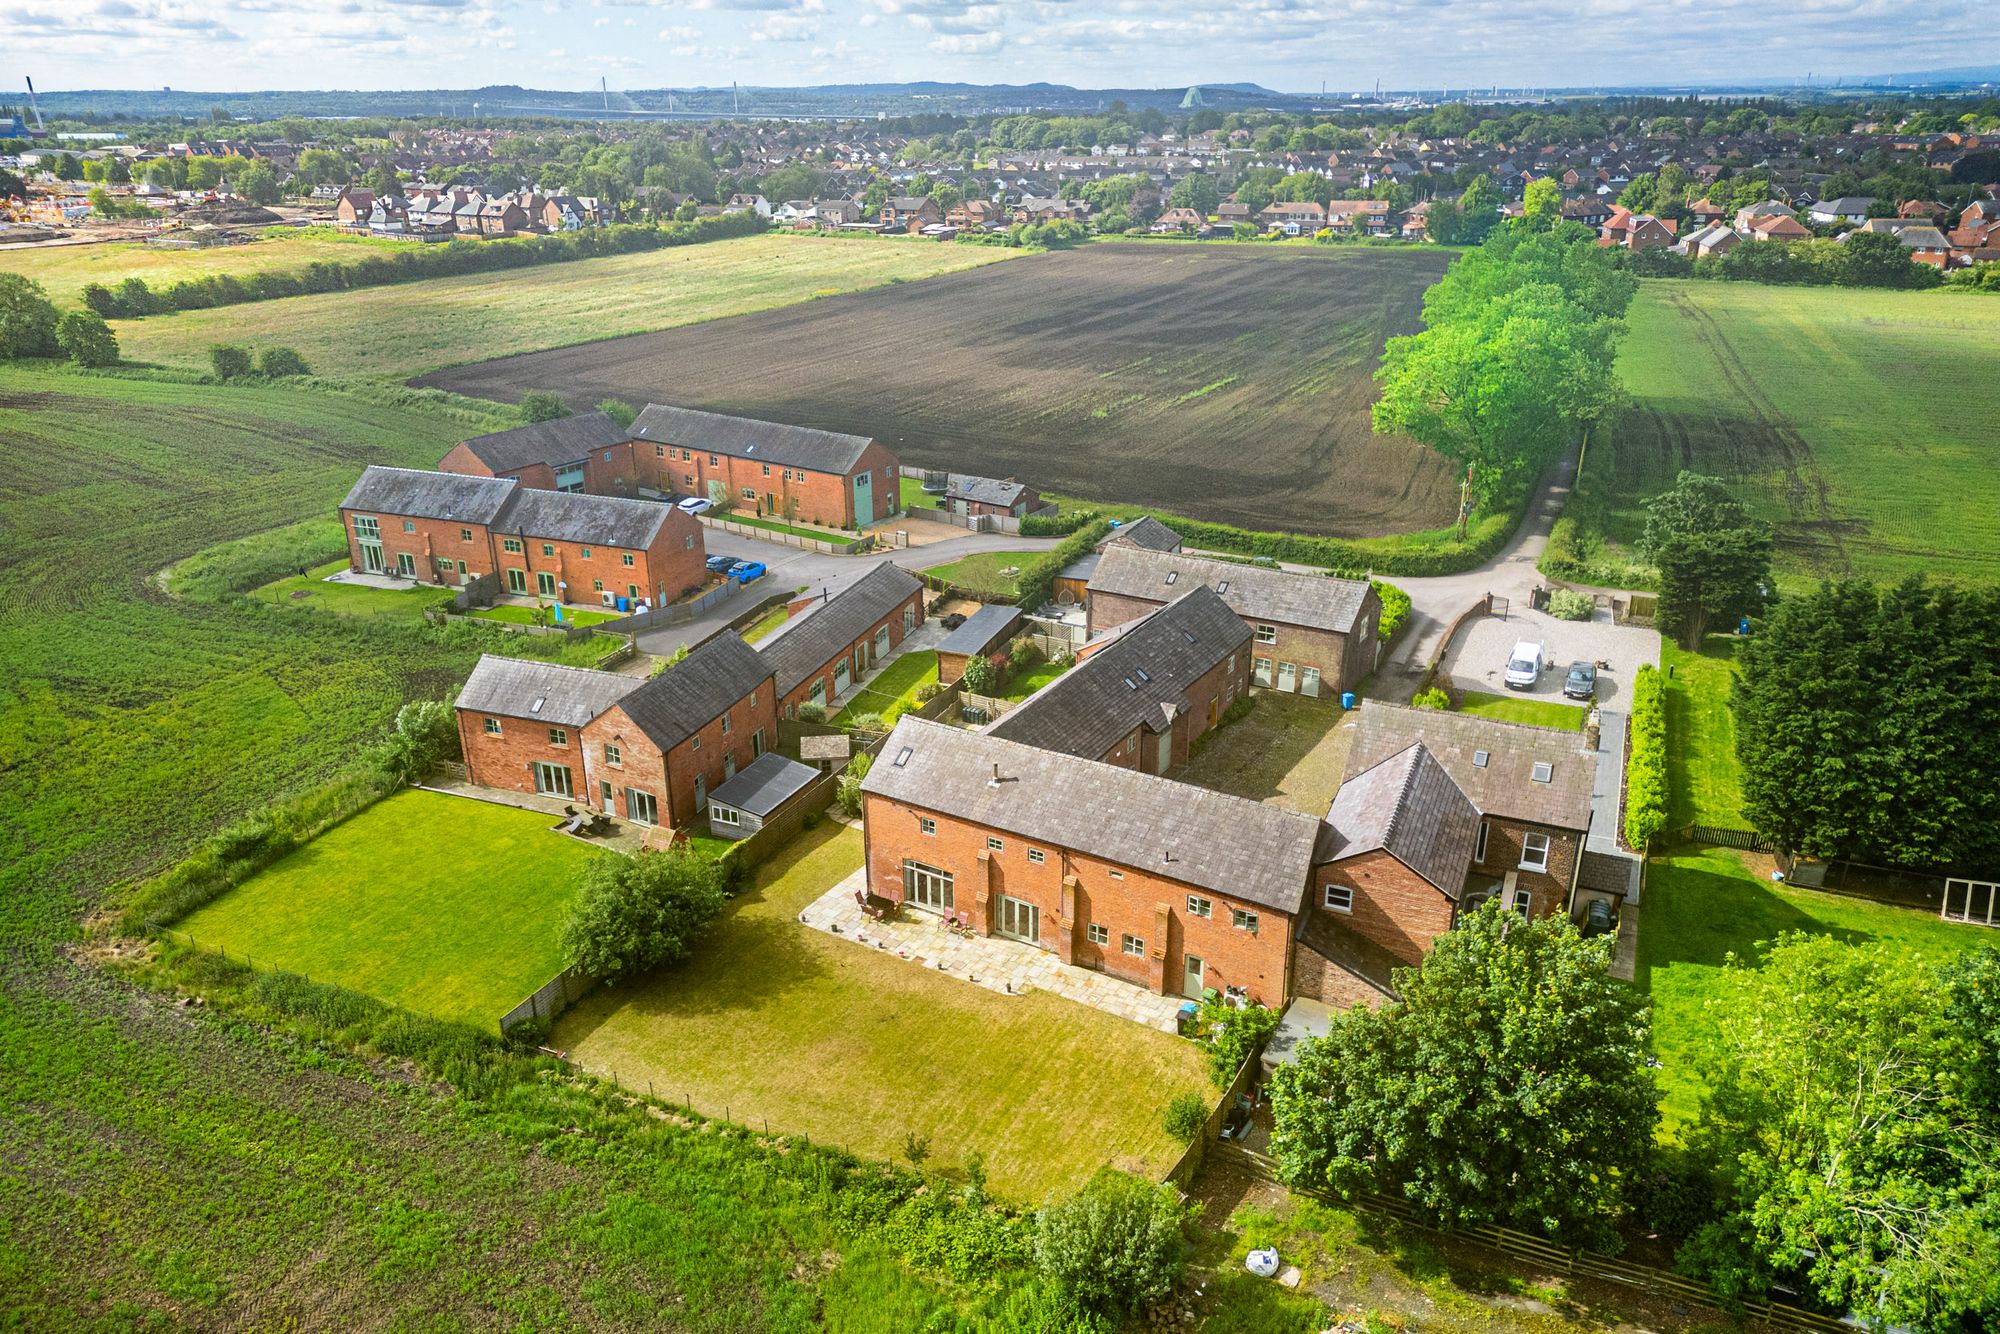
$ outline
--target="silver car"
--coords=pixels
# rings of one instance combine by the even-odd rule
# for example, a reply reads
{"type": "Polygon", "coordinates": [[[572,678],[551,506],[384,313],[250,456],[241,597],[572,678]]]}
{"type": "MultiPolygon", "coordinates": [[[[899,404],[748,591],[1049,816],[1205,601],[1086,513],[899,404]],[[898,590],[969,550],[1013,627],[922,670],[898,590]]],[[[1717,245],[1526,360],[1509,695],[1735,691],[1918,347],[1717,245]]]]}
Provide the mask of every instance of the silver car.
{"type": "Polygon", "coordinates": [[[1505,672],[1504,683],[1508,689],[1528,690],[1537,685],[1541,675],[1544,653],[1542,644],[1531,641],[1519,641],[1513,649],[1505,672]]]}

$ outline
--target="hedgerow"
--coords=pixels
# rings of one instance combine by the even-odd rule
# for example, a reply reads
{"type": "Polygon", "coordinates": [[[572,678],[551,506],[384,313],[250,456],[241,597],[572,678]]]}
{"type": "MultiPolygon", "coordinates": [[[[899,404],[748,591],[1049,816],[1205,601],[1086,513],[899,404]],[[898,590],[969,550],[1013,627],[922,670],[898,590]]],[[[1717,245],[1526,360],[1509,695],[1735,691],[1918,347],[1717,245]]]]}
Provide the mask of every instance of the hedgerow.
{"type": "Polygon", "coordinates": [[[1031,610],[1040,607],[1052,599],[1054,581],[1063,569],[1089,552],[1111,530],[1109,521],[1099,518],[1071,534],[1023,570],[1017,581],[1016,605],[1031,610]]]}
{"type": "Polygon", "coordinates": [[[1478,566],[1498,554],[1512,534],[1519,516],[1517,504],[1506,504],[1476,518],[1463,542],[1453,537],[1440,537],[1434,546],[1417,546],[1418,537],[1397,538],[1398,545],[1289,533],[1256,532],[1222,524],[1174,518],[1171,525],[1189,547],[1210,549],[1321,567],[1354,576],[1369,573],[1422,577],[1455,573],[1478,566]]]}
{"type": "Polygon", "coordinates": [[[1630,747],[1627,771],[1625,824],[1626,842],[1642,852],[1666,825],[1668,816],[1668,783],[1666,767],[1666,732],[1664,712],[1664,679],[1658,669],[1647,663],[1637,670],[1633,684],[1633,700],[1630,716],[1630,747]]]}
{"type": "Polygon", "coordinates": [[[1381,602],[1381,610],[1379,626],[1379,642],[1388,642],[1408,616],[1412,605],[1410,595],[1400,588],[1379,580],[1373,580],[1372,586],[1381,602]]]}

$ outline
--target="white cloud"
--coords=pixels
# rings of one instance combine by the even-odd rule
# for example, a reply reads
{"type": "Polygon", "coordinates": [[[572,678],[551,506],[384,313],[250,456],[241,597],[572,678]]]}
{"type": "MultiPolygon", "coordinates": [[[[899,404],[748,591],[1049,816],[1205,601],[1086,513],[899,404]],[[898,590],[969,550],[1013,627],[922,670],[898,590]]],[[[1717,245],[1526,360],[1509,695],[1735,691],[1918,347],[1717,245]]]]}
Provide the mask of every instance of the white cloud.
{"type": "Polygon", "coordinates": [[[982,54],[998,50],[1005,40],[1004,35],[996,30],[973,34],[947,34],[936,37],[927,43],[927,49],[941,54],[960,55],[982,54]]]}

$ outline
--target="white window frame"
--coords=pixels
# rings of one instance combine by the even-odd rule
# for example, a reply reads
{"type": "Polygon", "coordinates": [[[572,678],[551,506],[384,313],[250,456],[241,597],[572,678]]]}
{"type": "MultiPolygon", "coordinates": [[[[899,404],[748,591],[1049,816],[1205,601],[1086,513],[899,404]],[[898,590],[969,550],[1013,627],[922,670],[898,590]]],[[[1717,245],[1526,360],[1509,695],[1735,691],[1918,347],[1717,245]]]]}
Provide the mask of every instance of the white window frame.
{"type": "Polygon", "coordinates": [[[1519,869],[1537,872],[1546,872],[1549,865],[1552,842],[1548,834],[1528,832],[1523,835],[1519,869]],[[1539,860],[1532,859],[1539,850],[1539,860]],[[1539,849],[1535,846],[1539,839],[1539,849]]]}
{"type": "Polygon", "coordinates": [[[1101,924],[1090,922],[1087,926],[1087,937],[1088,943],[1098,946],[1108,946],[1109,940],[1108,928],[1101,924]]]}
{"type": "Polygon", "coordinates": [[[627,819],[639,824],[658,825],[658,800],[652,793],[639,789],[627,787],[625,791],[627,819]],[[634,798],[643,798],[648,815],[639,814],[641,807],[635,802],[634,798]]]}
{"type": "Polygon", "coordinates": [[[1187,912],[1192,916],[1207,919],[1212,918],[1212,900],[1206,897],[1194,895],[1189,895],[1186,899],[1187,912]]]}
{"type": "Polygon", "coordinates": [[[1525,917],[1532,916],[1532,892],[1528,889],[1517,886],[1512,893],[1509,905],[1510,910],[1517,912],[1525,917]]]}
{"type": "Polygon", "coordinates": [[[487,717],[484,721],[484,731],[486,735],[497,736],[503,735],[503,726],[500,719],[493,717],[487,717]]]}
{"type": "Polygon", "coordinates": [[[1324,887],[1323,904],[1327,910],[1351,914],[1353,910],[1353,888],[1346,885],[1329,883],[1324,887]]]}
{"type": "Polygon", "coordinates": [[[1044,864],[1046,860],[1045,853],[1041,850],[1032,848],[1027,850],[1027,859],[1029,863],[1039,865],[1044,864]]]}
{"type": "Polygon", "coordinates": [[[1483,820],[1479,824],[1474,859],[1475,863],[1484,864],[1486,860],[1490,830],[1490,822],[1483,820]]]}
{"type": "Polygon", "coordinates": [[[566,729],[559,727],[549,727],[548,732],[548,743],[554,747],[568,747],[568,734],[566,729]]]}
{"type": "Polygon", "coordinates": [[[919,817],[919,832],[926,836],[935,836],[937,829],[935,820],[929,817],[919,817]]]}
{"type": "Polygon", "coordinates": [[[1121,953],[1129,957],[1144,957],[1145,951],[1145,944],[1144,939],[1128,933],[1122,933],[1121,938],[1121,953]]]}
{"type": "Polygon", "coordinates": [[[1259,928],[1259,913],[1237,908],[1231,908],[1233,929],[1241,930],[1256,934],[1259,928]]]}
{"type": "Polygon", "coordinates": [[[618,744],[606,743],[604,747],[604,758],[607,765],[616,768],[622,768],[622,750],[618,744]]]}
{"type": "Polygon", "coordinates": [[[1277,637],[1277,629],[1275,625],[1260,623],[1255,626],[1255,642],[1262,644],[1274,644],[1277,637]]]}
{"type": "Polygon", "coordinates": [[[984,839],[987,850],[996,852],[1000,851],[1004,851],[1004,840],[997,836],[989,835],[984,839]]]}
{"type": "Polygon", "coordinates": [[[710,808],[710,817],[713,823],[731,826],[740,826],[740,813],[732,808],[722,806],[718,804],[712,804],[710,808]]]}

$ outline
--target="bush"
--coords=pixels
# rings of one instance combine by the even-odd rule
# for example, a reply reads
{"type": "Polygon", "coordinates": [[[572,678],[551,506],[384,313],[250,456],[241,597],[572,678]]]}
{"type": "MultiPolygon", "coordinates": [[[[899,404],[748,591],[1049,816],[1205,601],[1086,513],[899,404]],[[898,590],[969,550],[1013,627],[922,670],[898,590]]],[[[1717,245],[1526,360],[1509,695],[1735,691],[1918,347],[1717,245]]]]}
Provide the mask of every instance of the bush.
{"type": "Polygon", "coordinates": [[[605,413],[622,427],[630,427],[637,415],[637,409],[621,400],[614,398],[605,398],[596,405],[596,410],[605,413]]]}
{"type": "Polygon", "coordinates": [[[561,928],[561,945],[567,964],[606,981],[651,970],[687,957],[697,936],[720,911],[726,898],[721,867],[683,846],[663,852],[643,851],[633,858],[607,857],[594,860],[584,874],[581,889],[561,928]]]}
{"type": "Polygon", "coordinates": [[[1185,1145],[1193,1143],[1204,1131],[1210,1108],[1200,1092],[1189,1089],[1176,1094],[1169,1102],[1163,1112],[1163,1128],[1175,1141],[1185,1145]]]}
{"type": "Polygon", "coordinates": [[[1625,831],[1627,844],[1641,852],[1665,827],[1668,816],[1668,784],[1665,759],[1664,678],[1656,668],[1646,663],[1635,672],[1630,717],[1630,750],[1626,787],[1625,831]]]}
{"type": "Polygon", "coordinates": [[[1037,609],[1052,599],[1054,581],[1063,569],[1090,552],[1110,530],[1109,521],[1098,519],[1078,529],[1026,567],[1017,579],[1017,604],[1027,610],[1037,609]]]}
{"type": "Polygon", "coordinates": [[[1155,1185],[1123,1173],[1104,1171],[1067,1202],[1038,1212],[1033,1250],[1038,1269],[1084,1307],[1105,1312],[1133,1312],[1168,1295],[1180,1279],[1186,1264],[1185,1222],[1190,1215],[1171,1185],[1155,1185]]]}
{"type": "Polygon", "coordinates": [[[395,770],[407,782],[416,782],[440,762],[460,758],[460,742],[454,710],[448,702],[425,700],[406,703],[399,709],[389,750],[395,770]]]}
{"type": "Polygon", "coordinates": [[[1093,510],[1076,510],[1072,511],[1058,511],[1052,514],[1028,514],[1021,519],[1019,531],[1022,536],[1053,537],[1065,536],[1098,519],[1098,512],[1093,510]]]}
{"type": "Polygon", "coordinates": [[[827,714],[824,705],[814,702],[806,702],[798,706],[797,715],[800,721],[809,723],[820,724],[826,723],[827,714]]]}
{"type": "Polygon", "coordinates": [[[852,757],[845,768],[837,786],[837,800],[843,811],[851,818],[859,818],[862,806],[861,784],[872,767],[873,756],[864,752],[852,757]]]}
{"type": "Polygon", "coordinates": [[[1378,630],[1380,644],[1389,641],[1407,618],[1412,606],[1411,598],[1404,590],[1379,580],[1370,582],[1381,603],[1381,612],[1378,630]]]}
{"type": "Polygon", "coordinates": [[[1595,599],[1589,594],[1574,590],[1557,588],[1551,591],[1549,602],[1549,613],[1560,621],[1588,622],[1595,613],[1595,599]]]}
{"type": "Polygon", "coordinates": [[[113,365],[119,360],[119,347],[115,336],[101,316],[88,311],[72,311],[63,315],[56,326],[55,336],[58,347],[73,363],[86,368],[98,368],[113,365]]]}
{"type": "Polygon", "coordinates": [[[880,712],[867,712],[851,716],[847,724],[848,728],[853,731],[878,732],[888,731],[888,725],[880,712]]]}
{"type": "Polygon", "coordinates": [[[210,357],[213,370],[217,379],[224,382],[244,378],[252,373],[252,357],[247,349],[232,345],[217,344],[210,347],[210,357]]]}
{"type": "Polygon", "coordinates": [[[286,347],[266,348],[259,356],[257,365],[258,373],[269,378],[285,378],[310,375],[309,366],[301,354],[294,349],[286,347]]]}
{"type": "Polygon", "coordinates": [[[534,424],[565,418],[571,415],[570,410],[558,394],[547,391],[533,391],[523,395],[519,405],[519,414],[523,423],[534,424]]]}
{"type": "Polygon", "coordinates": [[[1412,698],[1411,703],[1414,708],[1445,711],[1450,709],[1450,698],[1443,689],[1434,686],[1418,691],[1412,698]]]}
{"type": "Polygon", "coordinates": [[[1217,1088],[1227,1089],[1246,1062],[1253,1059],[1279,1024],[1281,1016],[1278,1011],[1254,1004],[1239,1008],[1226,1004],[1219,998],[1202,1002],[1195,1020],[1202,1044],[1209,1052],[1211,1077],[1217,1088]]]}
{"type": "Polygon", "coordinates": [[[17,274],[0,273],[0,359],[50,356],[58,351],[56,336],[58,317],[55,307],[46,297],[40,285],[17,274]]]}
{"type": "Polygon", "coordinates": [[[965,690],[974,694],[991,696],[999,686],[999,672],[989,657],[973,656],[967,659],[963,669],[962,682],[965,690]]]}

